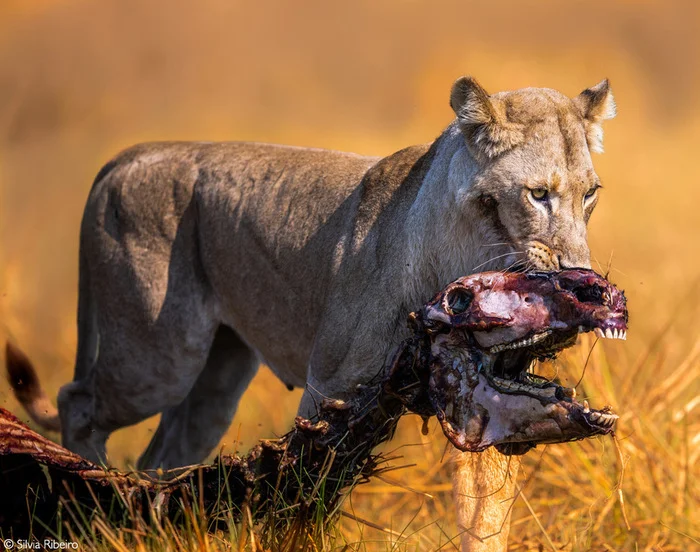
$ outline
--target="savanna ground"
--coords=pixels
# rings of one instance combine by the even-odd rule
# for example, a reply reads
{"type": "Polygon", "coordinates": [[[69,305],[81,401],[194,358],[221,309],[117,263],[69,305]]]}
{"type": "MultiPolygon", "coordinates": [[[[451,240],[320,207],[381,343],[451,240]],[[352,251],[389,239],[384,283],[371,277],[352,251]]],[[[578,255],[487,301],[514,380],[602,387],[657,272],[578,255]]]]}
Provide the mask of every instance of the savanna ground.
{"type": "MultiPolygon", "coordinates": [[[[474,74],[490,92],[533,85],[553,87],[571,95],[609,76],[619,105],[619,117],[606,125],[606,153],[594,159],[605,188],[589,229],[595,266],[628,292],[631,320],[628,342],[595,342],[588,337],[554,364],[541,367],[572,385],[585,374],[577,390],[595,405],[612,404],[619,415],[618,448],[610,438],[539,448],[526,456],[520,479],[521,493],[513,502],[512,549],[617,550],[700,550],[698,459],[700,455],[700,266],[698,245],[700,186],[697,152],[700,130],[700,4],[689,2],[492,2],[490,7],[462,2],[356,2],[351,5],[323,2],[254,4],[208,0],[199,3],[65,0],[6,0],[0,4],[0,337],[11,336],[36,359],[50,395],[71,378],[74,352],[78,225],[87,190],[100,165],[118,150],[138,141],[161,139],[256,140],[385,154],[412,143],[431,141],[452,118],[447,100],[450,83],[462,73],[474,74]]],[[[336,546],[364,550],[454,550],[458,531],[452,509],[444,440],[433,420],[429,436],[421,436],[419,419],[407,417],[387,449],[401,455],[393,464],[408,466],[352,492],[340,524],[336,546]]],[[[225,453],[247,449],[260,438],[286,432],[301,392],[290,392],[263,368],[245,397],[222,446],[225,453]]],[[[159,536],[157,545],[144,538],[103,528],[103,548],[228,548],[226,535],[208,538],[195,530],[180,536],[159,536]]],[[[112,461],[121,467],[136,459],[158,423],[153,419],[114,435],[108,444],[112,461]]],[[[23,416],[6,386],[0,387],[0,404],[23,416]]]]}

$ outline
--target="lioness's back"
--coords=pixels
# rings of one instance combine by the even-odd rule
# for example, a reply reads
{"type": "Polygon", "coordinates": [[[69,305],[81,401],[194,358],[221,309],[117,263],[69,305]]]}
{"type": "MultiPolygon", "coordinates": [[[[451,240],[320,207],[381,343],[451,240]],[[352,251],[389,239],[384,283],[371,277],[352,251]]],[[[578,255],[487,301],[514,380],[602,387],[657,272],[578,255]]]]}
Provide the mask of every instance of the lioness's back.
{"type": "MultiPolygon", "coordinates": [[[[195,263],[205,285],[212,289],[224,322],[234,328],[246,327],[241,336],[257,350],[264,350],[267,363],[299,374],[301,381],[332,274],[337,246],[342,236],[352,232],[352,212],[356,210],[360,195],[353,193],[376,158],[334,151],[252,143],[165,142],[141,144],[125,150],[103,168],[93,186],[83,220],[81,245],[92,265],[107,268],[113,260],[126,254],[145,274],[158,262],[170,263],[170,287],[177,279],[172,267],[195,263]],[[280,337],[279,347],[269,347],[269,333],[272,326],[280,337]],[[278,301],[250,301],[251,297],[284,298],[284,306],[278,301]],[[280,314],[291,310],[302,315],[292,321],[280,314]]],[[[116,271],[99,269],[99,279],[108,279],[116,271]]]]}

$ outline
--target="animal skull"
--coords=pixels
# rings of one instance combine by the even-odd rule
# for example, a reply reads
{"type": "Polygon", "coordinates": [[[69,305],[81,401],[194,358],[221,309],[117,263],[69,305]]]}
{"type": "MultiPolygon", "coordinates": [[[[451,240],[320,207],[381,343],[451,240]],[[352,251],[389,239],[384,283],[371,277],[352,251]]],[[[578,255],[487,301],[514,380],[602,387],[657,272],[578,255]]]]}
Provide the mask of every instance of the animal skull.
{"type": "MultiPolygon", "coordinates": [[[[624,293],[591,270],[575,269],[552,273],[510,273],[488,272],[461,278],[450,284],[420,310],[411,315],[414,334],[424,336],[415,342],[430,350],[422,356],[429,365],[428,399],[448,439],[460,450],[477,452],[495,444],[503,453],[521,454],[540,443],[563,442],[611,432],[617,417],[608,406],[600,410],[591,409],[587,401],[577,402],[574,391],[530,372],[535,361],[555,357],[561,350],[574,344],[579,333],[593,331],[601,337],[626,339],[628,317],[624,293]]],[[[406,350],[395,359],[406,365],[406,350]]]]}

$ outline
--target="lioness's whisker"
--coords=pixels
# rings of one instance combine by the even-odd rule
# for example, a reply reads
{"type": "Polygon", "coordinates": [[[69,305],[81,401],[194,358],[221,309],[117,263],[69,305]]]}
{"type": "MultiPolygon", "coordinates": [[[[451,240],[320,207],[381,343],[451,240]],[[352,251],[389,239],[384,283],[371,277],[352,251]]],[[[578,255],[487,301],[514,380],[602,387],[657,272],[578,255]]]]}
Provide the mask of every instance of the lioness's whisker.
{"type": "Polygon", "coordinates": [[[532,268],[529,262],[522,265],[519,260],[515,260],[509,265],[503,269],[499,271],[500,274],[504,274],[508,272],[520,273],[524,273],[528,271],[532,268]],[[512,268],[515,267],[515,269],[512,268]]]}
{"type": "Polygon", "coordinates": [[[507,242],[495,242],[493,243],[487,244],[483,244],[479,247],[492,247],[506,245],[513,245],[507,242]]]}
{"type": "Polygon", "coordinates": [[[472,272],[476,272],[480,268],[492,262],[501,258],[507,257],[511,255],[524,255],[523,252],[516,251],[512,251],[507,253],[496,256],[476,266],[471,269],[472,272]]]}

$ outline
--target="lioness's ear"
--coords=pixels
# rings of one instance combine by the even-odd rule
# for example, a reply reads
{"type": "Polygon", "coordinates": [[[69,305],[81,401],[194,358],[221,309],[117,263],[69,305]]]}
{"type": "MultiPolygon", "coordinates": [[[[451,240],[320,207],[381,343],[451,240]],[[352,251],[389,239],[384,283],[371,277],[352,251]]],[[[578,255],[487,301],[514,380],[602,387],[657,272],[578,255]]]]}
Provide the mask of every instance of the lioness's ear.
{"type": "Polygon", "coordinates": [[[599,153],[603,151],[603,132],[601,124],[602,121],[614,118],[616,114],[616,106],[607,78],[596,85],[583,91],[573,100],[580,109],[583,115],[586,127],[586,134],[590,150],[599,153]]]}
{"type": "Polygon", "coordinates": [[[453,84],[450,99],[450,104],[456,115],[461,129],[472,152],[478,157],[492,158],[510,149],[523,141],[523,130],[522,125],[508,122],[505,113],[505,107],[500,101],[490,97],[486,91],[471,77],[462,77],[453,84]]]}

